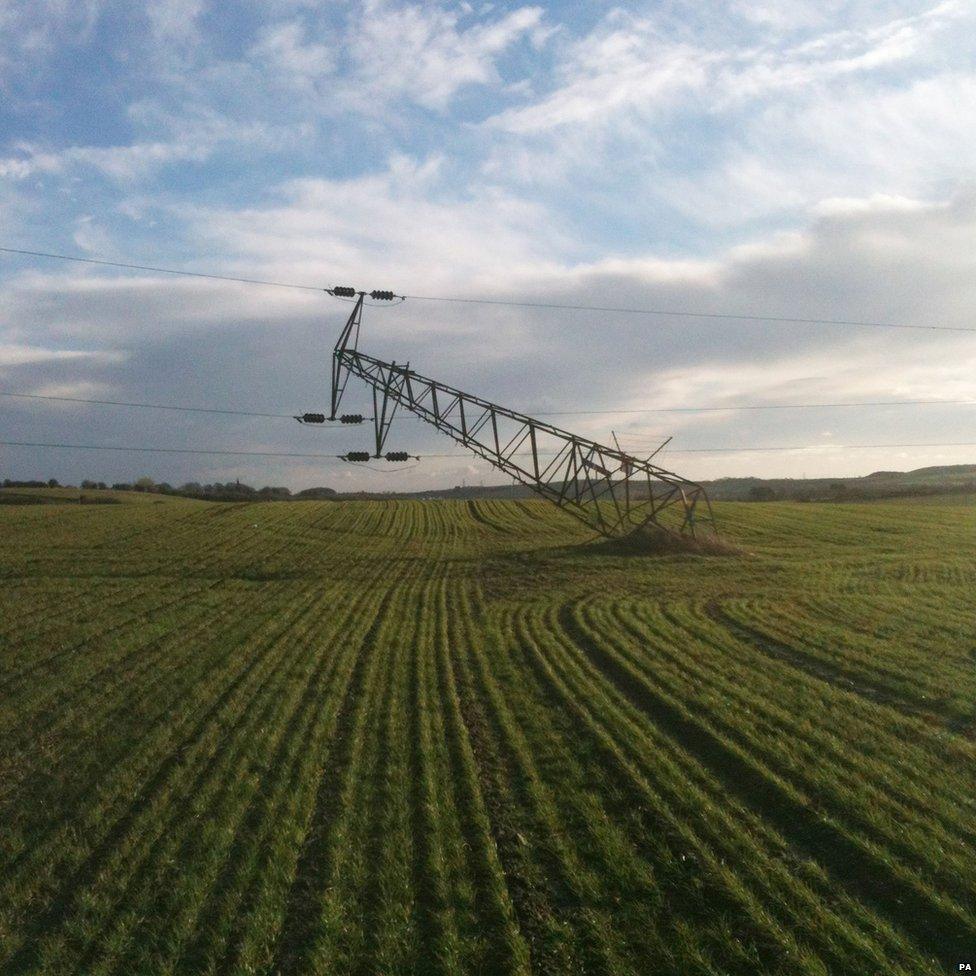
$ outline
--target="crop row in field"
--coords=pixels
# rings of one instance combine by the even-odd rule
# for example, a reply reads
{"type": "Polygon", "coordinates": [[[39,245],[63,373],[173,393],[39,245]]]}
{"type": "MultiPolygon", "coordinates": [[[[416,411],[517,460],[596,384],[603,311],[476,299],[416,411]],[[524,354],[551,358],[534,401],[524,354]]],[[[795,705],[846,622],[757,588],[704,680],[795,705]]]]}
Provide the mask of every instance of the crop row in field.
{"type": "Polygon", "coordinates": [[[5,973],[729,973],[935,973],[976,946],[974,691],[976,518],[966,510],[919,506],[910,534],[903,506],[720,506],[719,516],[741,555],[639,557],[597,544],[559,513],[530,503],[207,504],[175,502],[163,506],[11,507],[0,511],[0,661],[0,968],[5,973]]]}

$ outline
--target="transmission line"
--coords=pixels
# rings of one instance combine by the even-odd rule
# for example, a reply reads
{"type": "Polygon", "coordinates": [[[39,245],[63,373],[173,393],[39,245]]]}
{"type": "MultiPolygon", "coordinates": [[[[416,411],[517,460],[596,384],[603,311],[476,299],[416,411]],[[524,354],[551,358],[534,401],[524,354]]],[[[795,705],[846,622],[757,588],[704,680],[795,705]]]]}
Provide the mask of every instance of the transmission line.
{"type": "Polygon", "coordinates": [[[859,320],[796,317],[734,312],[706,312],[667,308],[648,308],[617,306],[603,306],[541,302],[530,302],[511,300],[433,296],[404,295],[405,299],[421,301],[574,311],[588,311],[621,314],[757,322],[914,330],[964,332],[976,332],[974,327],[927,325],[859,320]]]}
{"type": "Polygon", "coordinates": [[[38,400],[90,404],[199,413],[234,415],[281,419],[294,419],[293,415],[220,408],[197,407],[167,404],[161,404],[97,399],[0,391],[0,396],[38,400]]]}
{"type": "Polygon", "coordinates": [[[313,453],[248,451],[215,449],[170,448],[135,446],[98,445],[2,440],[0,446],[12,446],[102,451],[168,454],[219,455],[294,458],[343,459],[343,455],[313,453]]]}
{"type": "MultiPolygon", "coordinates": [[[[701,453],[731,453],[776,452],[819,450],[825,447],[844,450],[897,448],[932,448],[976,446],[976,442],[929,442],[920,443],[838,444],[825,443],[802,445],[689,448],[681,449],[668,447],[668,453],[674,454],[701,453]]],[[[422,454],[423,459],[436,458],[466,458],[471,456],[463,453],[422,454]]],[[[527,452],[510,456],[532,456],[527,452]]],[[[557,452],[539,451],[538,454],[552,454],[557,452]]]]}
{"type": "MultiPolygon", "coordinates": [[[[724,406],[674,406],[649,408],[551,411],[526,411],[533,416],[586,416],[659,413],[746,411],[793,409],[860,408],[918,405],[976,405],[976,399],[920,399],[914,400],[862,401],[853,402],[744,404],[724,406]]],[[[294,415],[233,409],[189,406],[23,393],[10,391],[0,391],[0,396],[25,399],[202,413],[233,415],[280,419],[294,419],[294,415]]],[[[422,418],[408,416],[401,419],[418,420],[422,418]]],[[[335,427],[348,426],[336,423],[335,427]]]]}
{"type": "Polygon", "coordinates": [[[31,256],[125,269],[217,280],[284,288],[316,291],[320,292],[326,290],[316,286],[245,277],[239,277],[208,273],[194,272],[185,270],[135,264],[82,257],[49,252],[35,251],[0,246],[0,252],[26,256],[31,256]]]}
{"type": "MultiPolygon", "coordinates": [[[[582,311],[662,317],[674,317],[755,322],[932,331],[976,333],[976,327],[911,324],[862,320],[783,316],[737,312],[706,312],[683,309],[650,308],[522,301],[517,300],[423,295],[397,295],[398,298],[419,301],[572,311],[582,311]]],[[[23,256],[28,256],[125,269],[284,288],[323,292],[332,292],[327,288],[306,284],[197,272],[39,251],[0,246],[0,252],[23,256]]]]}
{"type": "MultiPolygon", "coordinates": [[[[0,440],[0,446],[4,446],[163,454],[176,454],[317,459],[323,460],[334,459],[346,461],[346,455],[316,453],[249,451],[217,449],[173,448],[80,444],[4,440],[0,440]]],[[[845,450],[898,448],[930,448],[975,447],[976,442],[922,442],[918,443],[839,444],[815,444],[809,445],[722,447],[669,449],[670,453],[739,453],[805,451],[826,448],[845,450]]],[[[420,455],[420,459],[471,458],[469,453],[432,453],[420,455]]],[[[508,456],[531,457],[531,452],[519,452],[508,456]]],[[[554,454],[559,452],[541,451],[538,454],[554,454]]]]}

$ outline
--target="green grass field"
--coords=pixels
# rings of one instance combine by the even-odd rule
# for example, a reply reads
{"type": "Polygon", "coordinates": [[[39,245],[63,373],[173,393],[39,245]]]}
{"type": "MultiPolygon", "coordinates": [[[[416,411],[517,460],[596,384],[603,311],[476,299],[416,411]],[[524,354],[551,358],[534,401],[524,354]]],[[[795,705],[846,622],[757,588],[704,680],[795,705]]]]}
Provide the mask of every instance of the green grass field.
{"type": "Polygon", "coordinates": [[[0,973],[15,974],[267,973],[374,974],[939,974],[976,955],[976,509],[971,505],[719,505],[716,515],[739,556],[631,555],[597,543],[546,504],[508,502],[217,504],[128,504],[0,506],[0,973]]]}

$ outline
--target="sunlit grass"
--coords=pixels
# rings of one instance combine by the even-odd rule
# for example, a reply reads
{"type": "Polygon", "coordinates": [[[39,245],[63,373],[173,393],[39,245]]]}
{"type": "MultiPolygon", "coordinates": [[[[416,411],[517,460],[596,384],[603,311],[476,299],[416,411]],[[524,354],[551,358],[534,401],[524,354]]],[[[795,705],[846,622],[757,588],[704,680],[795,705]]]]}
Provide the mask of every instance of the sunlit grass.
{"type": "Polygon", "coordinates": [[[83,505],[0,505],[0,972],[6,973],[461,973],[758,974],[939,973],[976,945],[976,615],[976,510],[963,504],[719,505],[716,512],[733,555],[653,554],[605,546],[551,507],[531,502],[199,503],[83,505]]]}

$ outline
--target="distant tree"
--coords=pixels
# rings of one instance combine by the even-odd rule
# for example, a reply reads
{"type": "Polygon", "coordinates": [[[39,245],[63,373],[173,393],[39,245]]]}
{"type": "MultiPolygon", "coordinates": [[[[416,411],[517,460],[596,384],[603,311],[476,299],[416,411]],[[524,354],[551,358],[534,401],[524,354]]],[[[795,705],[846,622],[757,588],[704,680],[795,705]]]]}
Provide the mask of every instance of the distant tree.
{"type": "Polygon", "coordinates": [[[128,483],[112,483],[112,489],[118,491],[127,491],[132,490],[133,486],[128,483]]]}
{"type": "Polygon", "coordinates": [[[200,494],[204,493],[204,487],[200,483],[192,482],[187,482],[180,486],[179,491],[186,494],[200,494]]]}
{"type": "Polygon", "coordinates": [[[326,487],[312,487],[314,488],[305,489],[297,493],[295,497],[303,499],[334,498],[337,494],[336,490],[326,487]]]}
{"type": "Polygon", "coordinates": [[[765,485],[756,485],[751,487],[748,493],[748,497],[750,501],[771,501],[777,498],[776,492],[771,486],[765,485]]]}
{"type": "Polygon", "coordinates": [[[51,488],[55,488],[60,486],[58,480],[54,478],[52,478],[47,481],[47,486],[51,488]]]}
{"type": "Polygon", "coordinates": [[[87,490],[92,490],[97,488],[98,484],[92,480],[86,479],[81,482],[81,488],[87,490]]]}
{"type": "Polygon", "coordinates": [[[139,477],[134,483],[133,486],[133,490],[146,492],[154,490],[155,484],[152,479],[147,476],[139,477]]]}
{"type": "Polygon", "coordinates": [[[156,484],[155,488],[158,492],[165,493],[173,493],[175,489],[170,484],[165,482],[160,483],[156,484]]]}
{"type": "Polygon", "coordinates": [[[258,491],[258,495],[263,498],[270,499],[286,499],[291,496],[291,492],[287,487],[265,486],[258,491]]]}
{"type": "Polygon", "coordinates": [[[97,484],[97,488],[103,490],[105,490],[107,487],[106,483],[100,480],[97,484]]]}

